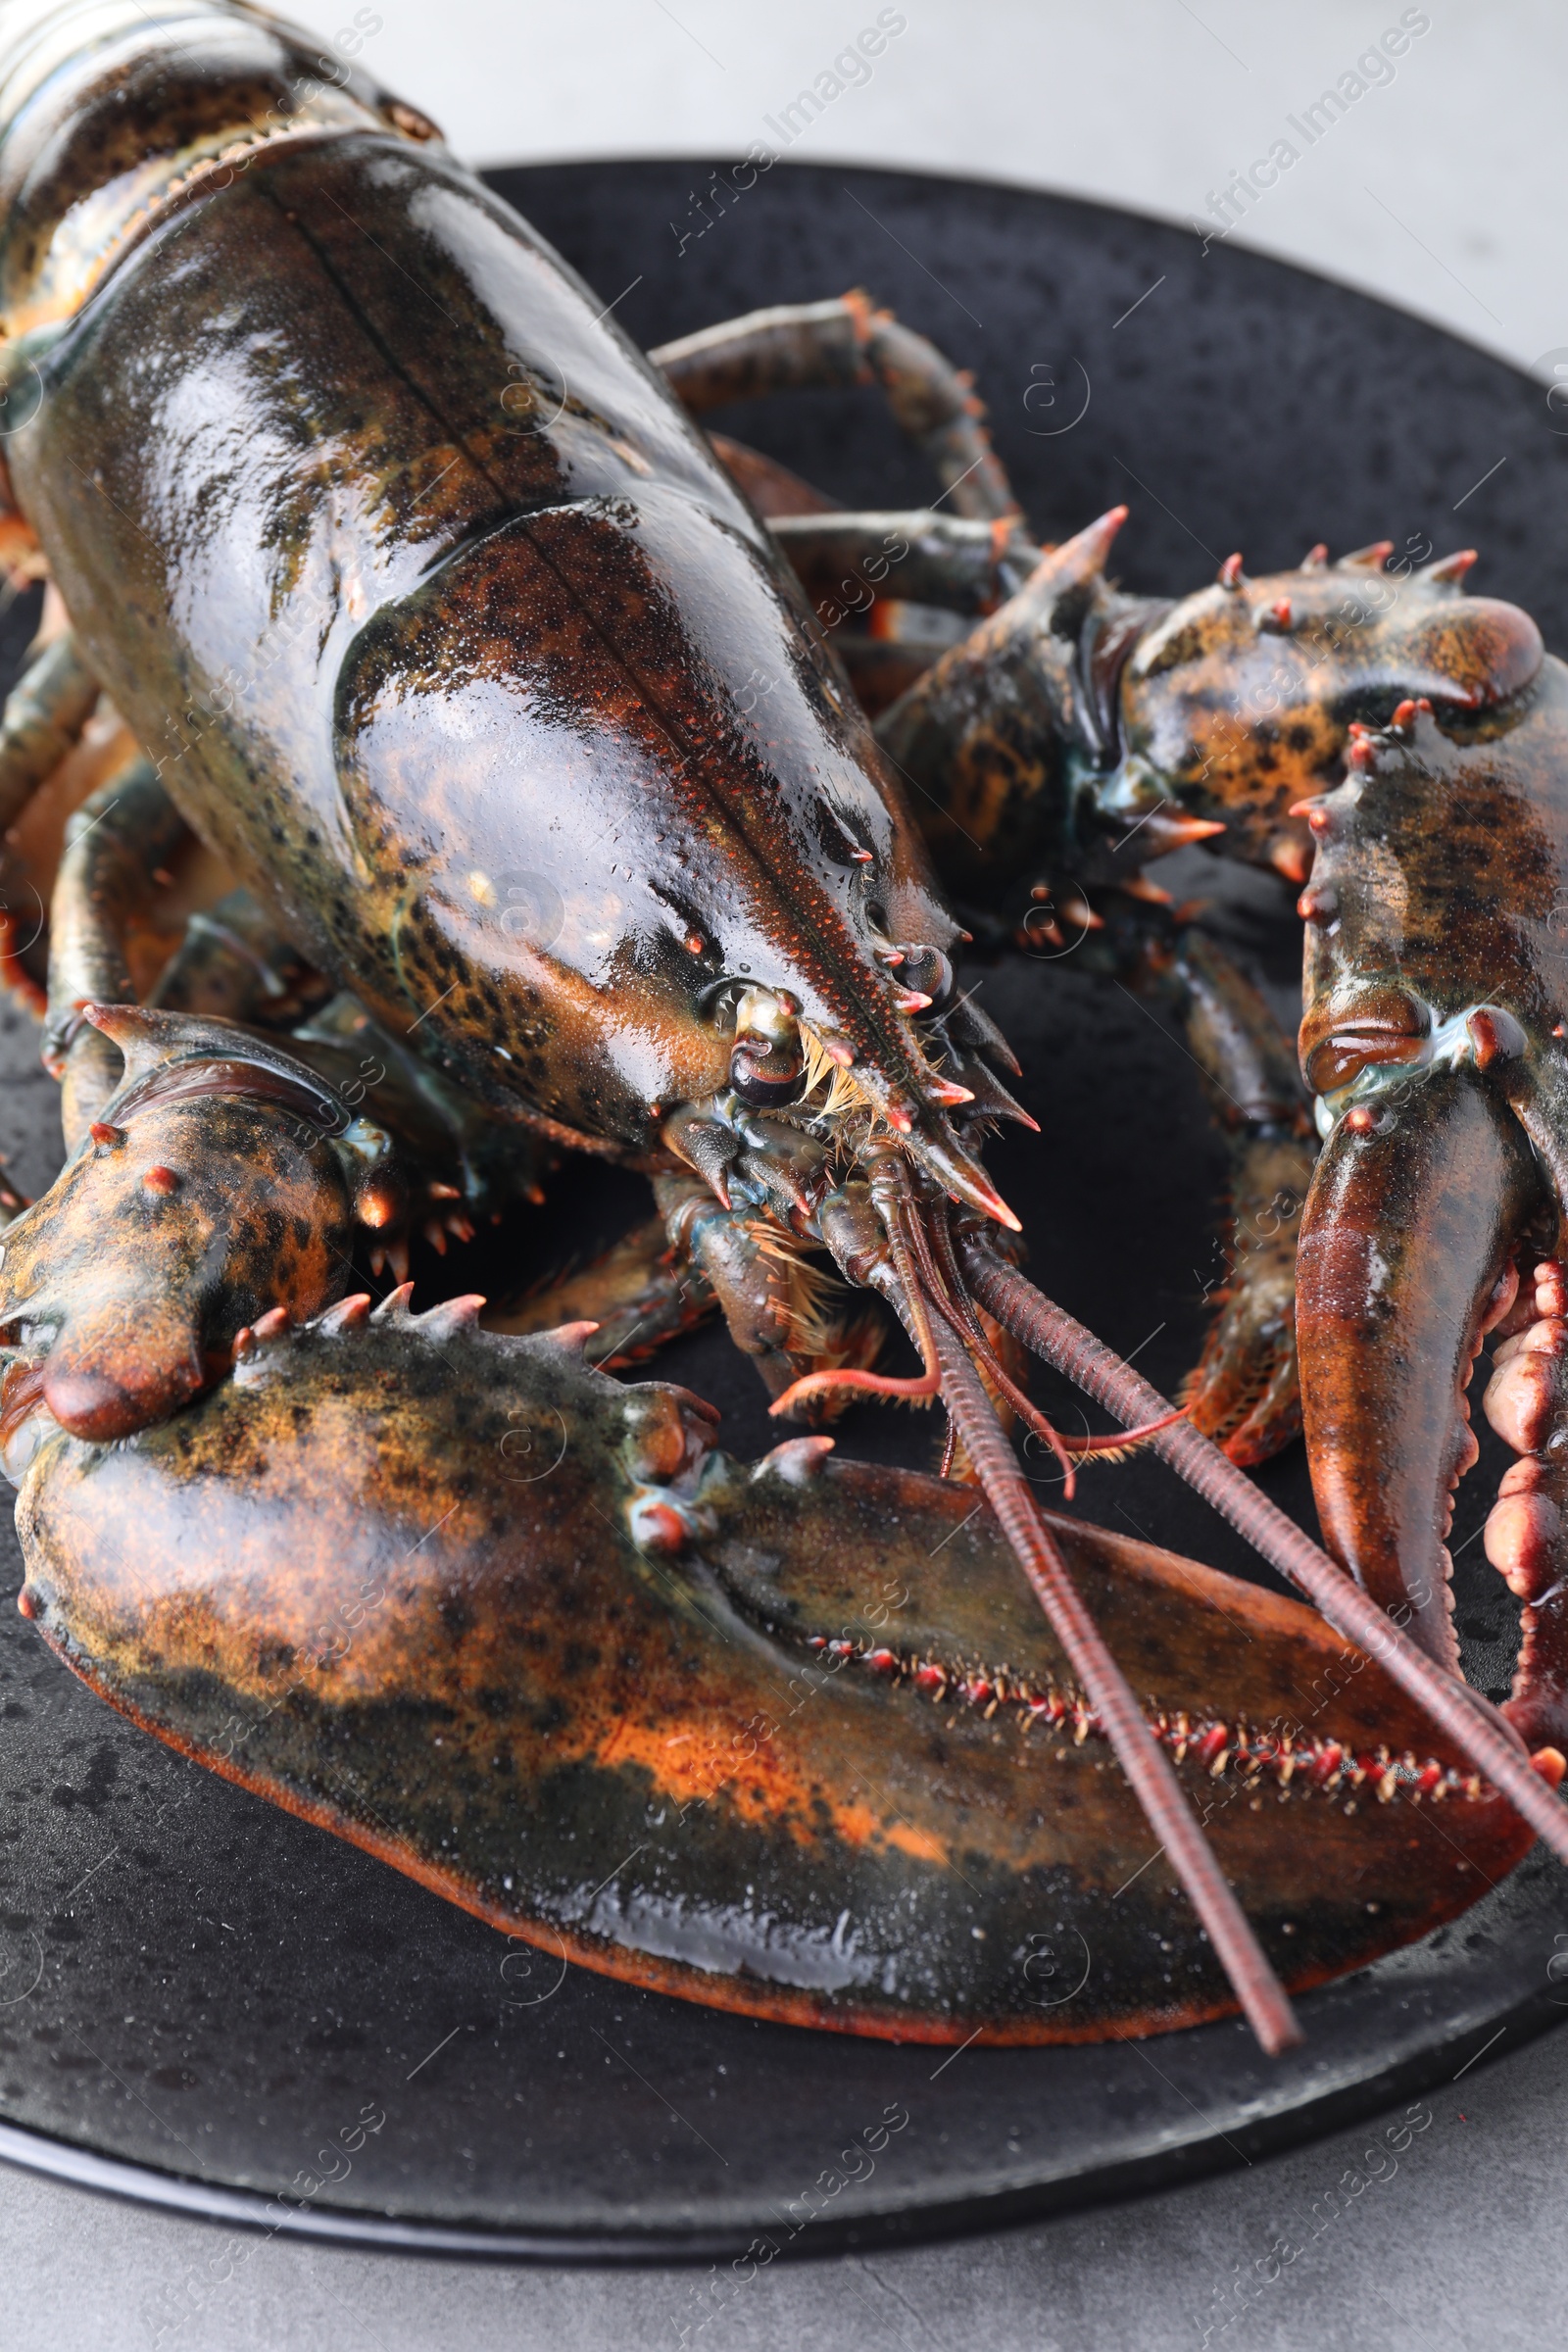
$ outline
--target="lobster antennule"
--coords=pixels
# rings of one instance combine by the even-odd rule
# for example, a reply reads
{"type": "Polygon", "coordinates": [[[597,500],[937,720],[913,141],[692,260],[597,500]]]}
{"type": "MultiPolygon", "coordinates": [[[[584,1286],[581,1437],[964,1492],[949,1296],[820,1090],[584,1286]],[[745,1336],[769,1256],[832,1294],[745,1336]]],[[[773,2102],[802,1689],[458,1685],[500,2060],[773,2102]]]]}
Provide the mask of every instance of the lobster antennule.
{"type": "MultiPolygon", "coordinates": [[[[1544,1774],[1534,1768],[1516,1732],[1483,1695],[1434,1663],[1319,1546],[1314,1544],[1209,1440],[1183,1420],[1150,1439],[1155,1450],[1266,1559],[1310,1598],[1337,1633],[1374,1659],[1414,1700],[1560,1860],[1568,1864],[1568,1808],[1558,1801],[1544,1774]]],[[[960,1258],[976,1298],[997,1321],[1129,1425],[1169,1408],[1164,1398],[1081,1324],[993,1252],[977,1234],[960,1244],[960,1258]]]]}

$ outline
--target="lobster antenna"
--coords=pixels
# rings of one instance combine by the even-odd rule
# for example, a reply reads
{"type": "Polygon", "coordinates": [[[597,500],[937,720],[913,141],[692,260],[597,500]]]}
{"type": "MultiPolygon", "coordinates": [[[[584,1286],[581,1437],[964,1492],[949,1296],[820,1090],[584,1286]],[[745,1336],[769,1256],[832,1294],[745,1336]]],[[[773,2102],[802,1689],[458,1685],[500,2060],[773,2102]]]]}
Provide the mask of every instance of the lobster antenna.
{"type": "MultiPolygon", "coordinates": [[[[918,1221],[902,1159],[890,1157],[881,1164],[886,1191],[879,1210],[887,1249],[862,1260],[862,1278],[889,1299],[919,1349],[926,1368],[920,1387],[927,1394],[939,1379],[942,1399],[1006,1540],[1106,1735],[1155,1838],[1187,1892],[1263,2050],[1272,2057],[1302,2038],[1291,2005],[1184,1795],[1172,1766],[1149,1729],[1136,1699],[1074,1586],[973,1362],[973,1337],[943,1293],[940,1276],[928,1287],[921,1268],[937,1276],[932,1254],[918,1221]]],[[[869,1385],[868,1377],[830,1373],[798,1381],[771,1408],[775,1413],[820,1388],[869,1385]]]]}
{"type": "Polygon", "coordinates": [[[1289,2001],[1135,1698],[1080,1596],[966,1351],[944,1319],[932,1327],[943,1377],[943,1396],[992,1508],[1099,1718],[1151,1827],[1196,1909],[1259,2044],[1272,2057],[1302,2038],[1289,2001]]]}

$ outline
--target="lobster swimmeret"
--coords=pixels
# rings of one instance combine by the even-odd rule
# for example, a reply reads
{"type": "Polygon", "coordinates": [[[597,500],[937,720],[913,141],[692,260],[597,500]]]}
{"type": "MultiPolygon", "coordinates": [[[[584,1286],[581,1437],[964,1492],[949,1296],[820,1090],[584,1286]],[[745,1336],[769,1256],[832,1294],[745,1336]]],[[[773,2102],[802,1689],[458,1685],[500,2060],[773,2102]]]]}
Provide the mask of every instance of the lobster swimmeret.
{"type": "Polygon", "coordinates": [[[1555,1627],[1557,1218],[1516,1128],[1552,1129],[1552,967],[1503,945],[1555,905],[1557,841],[1460,941],[1443,915],[1456,870],[1422,810],[1454,762],[1493,763],[1496,824],[1535,825],[1556,712],[1525,616],[1462,598],[1442,565],[1390,588],[1371,562],[1216,587],[1175,609],[1116,595],[1102,571],[1117,514],[1048,554],[1031,544],[964,384],[929,346],[858,297],[741,320],[643,360],[555,255],[448,155],[428,121],[254,8],[18,3],[0,12],[0,354],[12,402],[7,557],[48,576],[69,617],[6,710],[0,758],[13,887],[49,895],[48,972],[13,925],[7,972],[42,1002],[71,1159],[5,1236],[0,1433],[28,1568],[20,1605],[80,1675],[151,1731],[516,1931],[623,1976],[767,2016],[935,2039],[1047,2039],[1176,2026],[1238,2000],[1271,2050],[1296,2032],[1285,1994],[1427,1932],[1543,1835],[1567,1859],[1555,1627]],[[1307,1213],[1303,1405],[1329,1528],[1365,1592],[1268,1505],[1240,1471],[1295,1427],[1288,1256],[1240,1274],[1183,1419],[1025,1281],[978,1147],[1011,1102],[1004,1040],[954,982],[961,929],[931,868],[994,929],[1024,865],[1110,965],[1172,997],[1234,1117],[1240,1197],[1307,1162],[1307,1126],[1283,1045],[1247,980],[1167,910],[1134,859],[1209,834],[1304,877],[1299,803],[1349,871],[1307,1020],[1308,1075],[1334,1138],[1307,1213]],[[1022,1387],[1026,1347],[1059,1364],[1224,1510],[1323,1614],[1041,1513],[1005,1437],[1014,1418],[1064,1449],[1022,1387]],[[600,1269],[482,1333],[471,1298],[411,1317],[404,1284],[373,1313],[355,1280],[537,1192],[546,1156],[573,1148],[646,1169],[659,1216],[600,1269]],[[1461,1385],[1525,1245],[1543,1316],[1499,1377],[1498,1420],[1527,1452],[1489,1540],[1535,1611],[1512,1726],[1455,1678],[1434,1579],[1461,1385]],[[710,1407],[606,1375],[716,1302],[785,1416],[819,1418],[857,1390],[945,1402],[953,1481],[829,1463],[823,1437],[792,1438],[750,1473],[711,1449],[710,1407]],[[952,514],[850,515],[691,416],[751,390],[870,380],[935,462],[952,514]],[[828,646],[808,592],[897,544],[902,595],[975,619],[935,663],[886,627],[828,646]],[[1467,1238],[1417,1369],[1397,1339],[1410,1299],[1366,1288],[1385,1228],[1414,1256],[1438,1217],[1467,1238]],[[1400,998],[1383,978],[1396,886],[1434,961],[1400,998]],[[1030,1939],[1079,1937],[1087,1974],[1069,2000],[1041,2001],[1030,1939]],[[884,1300],[921,1355],[918,1375],[875,1372],[879,1307],[884,1300]],[[1426,1185],[1378,1140],[1418,1103],[1426,1185]],[[76,813],[57,860],[38,813],[43,786],[76,813]],[[1442,1838],[1414,1838],[1410,1808],[1446,1800],[1442,1838]],[[929,848],[895,771],[922,785],[929,848]]]}

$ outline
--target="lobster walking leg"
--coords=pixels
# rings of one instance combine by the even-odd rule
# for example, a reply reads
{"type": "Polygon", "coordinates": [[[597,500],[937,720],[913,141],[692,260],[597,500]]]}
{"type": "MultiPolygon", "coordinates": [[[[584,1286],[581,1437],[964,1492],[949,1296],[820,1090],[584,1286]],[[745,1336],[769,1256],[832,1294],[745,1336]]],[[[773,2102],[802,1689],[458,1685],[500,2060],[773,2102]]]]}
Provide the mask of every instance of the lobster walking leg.
{"type": "Polygon", "coordinates": [[[1155,943],[1138,959],[1141,975],[1181,1019],[1187,1050],[1200,1069],[1216,1120],[1226,1135],[1232,1163],[1228,1279],[1199,1365],[1186,1392],[1190,1419],[1244,1467],[1266,1459],[1298,1434],[1301,1425],[1294,1329],[1297,1229],[1316,1152],[1300,1088],[1294,1048],[1254,984],[1209,935],[1189,926],[1165,952],[1155,943]]]}
{"type": "Polygon", "coordinates": [[[0,832],[14,823],[31,796],[61,762],[83,732],[99,699],[99,684],[87,667],[72,633],[56,637],[28,665],[7,699],[0,720],[0,832]]]}
{"type": "Polygon", "coordinates": [[[772,533],[827,626],[834,612],[865,613],[881,596],[983,616],[1021,588],[1038,562],[1040,553],[1019,526],[1004,518],[992,522],[916,511],[844,512],[773,520],[772,533]]]}
{"type": "MultiPolygon", "coordinates": [[[[9,834],[40,790],[76,746],[99,701],[99,684],[86,666],[69,629],[32,657],[0,714],[0,833],[9,834]]],[[[43,892],[13,853],[7,855],[4,886],[0,890],[0,981],[31,1011],[41,1010],[43,998],[30,958],[44,920],[43,892]]],[[[0,503],[0,540],[5,530],[4,507],[0,503]]]]}
{"type": "Polygon", "coordinates": [[[873,306],[867,295],[858,290],[836,300],[764,309],[661,346],[647,355],[693,416],[761,394],[796,389],[880,385],[900,425],[922,450],[941,479],[956,514],[986,520],[1012,517],[1019,512],[1004,469],[992,449],[970,382],[931,343],[873,306]]]}
{"type": "Polygon", "coordinates": [[[596,1326],[584,1343],[584,1357],[590,1363],[615,1369],[644,1361],[662,1346],[704,1320],[717,1304],[711,1286],[701,1269],[673,1246],[662,1213],[634,1228],[594,1263],[559,1278],[526,1297],[486,1314],[485,1327],[494,1332],[524,1336],[581,1323],[596,1326]]]}
{"type": "Polygon", "coordinates": [[[229,1019],[273,1028],[289,1027],[301,1017],[309,1002],[318,1001],[329,985],[316,975],[251,895],[243,890],[229,893],[209,909],[191,913],[180,942],[148,996],[149,1005],[202,1017],[229,1019]]]}
{"type": "Polygon", "coordinates": [[[1530,1745],[1568,1747],[1568,1270],[1558,1258],[1541,1263],[1509,1321],[1532,1314],[1535,1319],[1494,1348],[1493,1376],[1483,1401],[1489,1421],[1521,1457],[1504,1476],[1484,1532],[1486,1554],[1524,1605],[1521,1647],[1511,1695],[1503,1709],[1530,1745]]]}
{"type": "Polygon", "coordinates": [[[123,1057],[109,1037],[82,1019],[83,1004],[128,1003],[135,995],[126,958],[126,930],[145,905],[154,871],[167,863],[187,837],[187,829],[149,763],[139,760],[98,788],[72,818],[51,906],[48,1007],[43,1048],[46,1062],[62,1082],[62,1117],[67,1151],[74,1151],[120,1085],[123,1057]]]}

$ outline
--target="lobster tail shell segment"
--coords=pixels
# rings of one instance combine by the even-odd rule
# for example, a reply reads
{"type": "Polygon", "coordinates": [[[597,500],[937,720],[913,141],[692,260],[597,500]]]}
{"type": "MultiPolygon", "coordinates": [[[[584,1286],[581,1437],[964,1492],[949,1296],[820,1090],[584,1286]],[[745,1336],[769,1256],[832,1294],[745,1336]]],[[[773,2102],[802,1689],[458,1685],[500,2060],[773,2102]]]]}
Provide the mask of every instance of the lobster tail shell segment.
{"type": "Polygon", "coordinates": [[[0,17],[0,137],[12,151],[0,165],[0,316],[10,338],[52,327],[70,317],[147,232],[151,220],[191,196],[218,194],[260,154],[352,132],[382,133],[422,120],[398,104],[364,72],[334,56],[328,69],[311,35],[255,9],[184,3],[160,22],[134,0],[9,0],[0,17]],[[160,139],[159,169],[146,170],[145,147],[135,133],[149,120],[179,126],[160,139]],[[93,197],[94,234],[80,234],[78,207],[93,197]]]}
{"type": "MultiPolygon", "coordinates": [[[[794,1440],[748,1472],[712,1449],[710,1413],[666,1387],[620,1387],[545,1339],[332,1317],[274,1338],[255,1379],[224,1384],[168,1428],[108,1447],[58,1435],[36,1456],[20,1501],[27,1614],[74,1670],[145,1728],[231,1778],[372,1852],[495,1925],[624,1980],[765,2018],[935,2042],[1076,2040],[1160,2032],[1231,2009],[1225,1979],[1113,1763],[1103,1726],[986,1509],[940,1480],[834,1461],[821,1440],[794,1440]]],[[[1050,1530],[1138,1692],[1147,1732],[1207,1813],[1216,1854],[1280,1972],[1297,1987],[1355,1966],[1453,1916],[1527,1841],[1376,1668],[1354,1659],[1309,1611],[1132,1543],[1058,1519],[1050,1530]],[[1420,1838],[1411,1807],[1440,1802],[1444,1836],[1420,1838]]]]}

